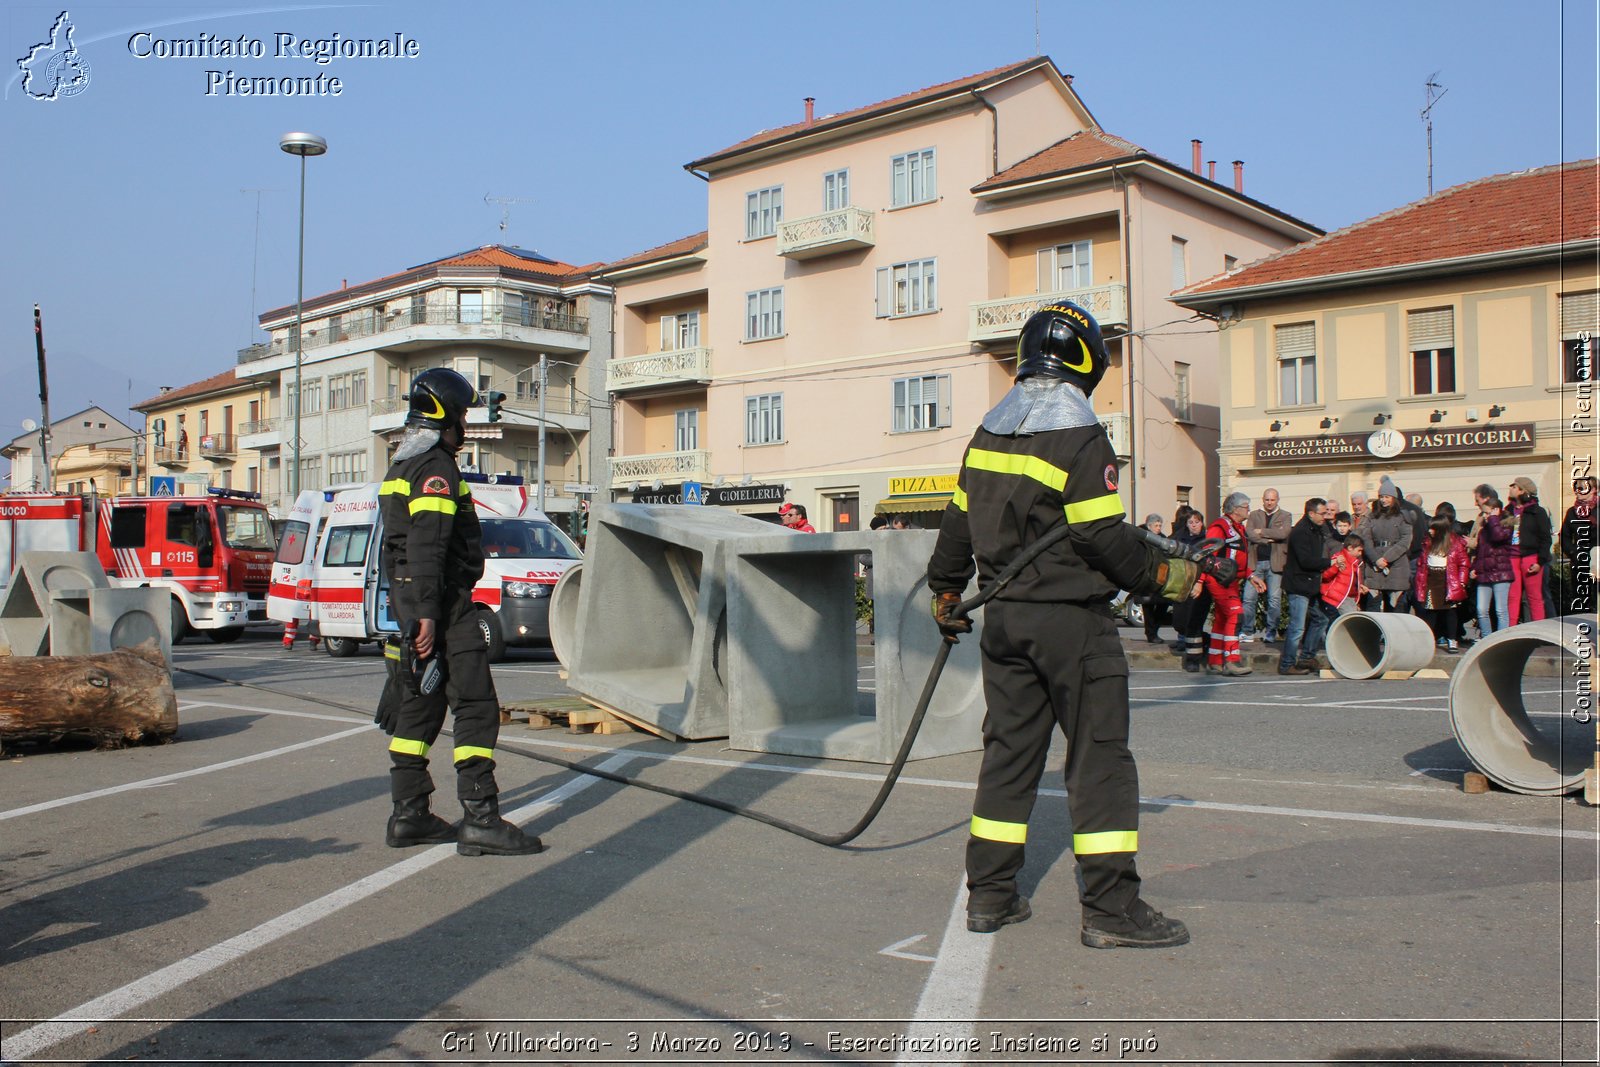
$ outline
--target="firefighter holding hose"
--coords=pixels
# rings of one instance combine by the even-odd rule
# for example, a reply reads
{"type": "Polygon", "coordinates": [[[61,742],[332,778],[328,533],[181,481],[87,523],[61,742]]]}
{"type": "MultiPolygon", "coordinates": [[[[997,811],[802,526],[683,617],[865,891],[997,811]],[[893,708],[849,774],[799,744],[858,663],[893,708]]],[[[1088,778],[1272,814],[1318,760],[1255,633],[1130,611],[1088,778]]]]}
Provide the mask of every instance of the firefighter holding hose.
{"type": "Polygon", "coordinates": [[[945,511],[928,572],[935,620],[948,640],[971,630],[971,622],[955,610],[974,572],[984,586],[1032,543],[1065,523],[1069,533],[1023,569],[986,605],[981,646],[985,698],[984,745],[967,850],[968,930],[986,934],[1031,917],[1030,901],[1017,893],[1029,820],[1054,727],[1060,727],[1069,742],[1065,777],[1081,884],[1082,944],[1096,948],[1177,946],[1190,940],[1186,925],[1155,910],[1139,896],[1137,771],[1129,746],[1128,666],[1108,604],[1119,588],[1182,600],[1207,564],[1163,556],[1124,521],[1115,454],[1088,398],[1110,364],[1100,327],[1082,307],[1065,302],[1047,306],[1029,319],[1019,335],[1015,385],[976,430],[963,459],[957,489],[945,511]]]}

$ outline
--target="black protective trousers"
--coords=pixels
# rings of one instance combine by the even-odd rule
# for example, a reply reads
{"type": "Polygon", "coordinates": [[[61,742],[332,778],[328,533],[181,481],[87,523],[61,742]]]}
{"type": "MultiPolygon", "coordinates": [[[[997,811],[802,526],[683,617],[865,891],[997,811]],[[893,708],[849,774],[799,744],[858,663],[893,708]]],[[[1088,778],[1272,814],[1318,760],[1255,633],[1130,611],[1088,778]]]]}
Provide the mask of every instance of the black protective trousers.
{"type": "Polygon", "coordinates": [[[981,644],[986,713],[983,729],[984,749],[967,852],[969,910],[996,910],[1012,897],[1024,859],[1026,831],[1055,727],[1068,738],[1065,778],[1085,918],[1122,915],[1137,897],[1140,880],[1136,870],[1138,791],[1136,764],[1128,747],[1129,718],[1128,667],[1113,619],[1103,611],[1066,604],[995,600],[985,606],[981,644]]]}
{"type": "MultiPolygon", "coordinates": [[[[500,710],[489,667],[486,645],[477,621],[477,610],[469,602],[454,612],[454,618],[435,638],[435,654],[442,657],[447,670],[446,682],[429,695],[423,696],[398,660],[390,660],[391,677],[397,677],[403,694],[395,719],[390,743],[392,800],[398,801],[431,794],[434,788],[428,767],[428,752],[442,729],[447,709],[454,712],[453,762],[456,770],[458,799],[483,799],[497,794],[493,755],[498,736],[500,710]]],[[[386,686],[384,700],[390,699],[395,685],[386,686]]]]}

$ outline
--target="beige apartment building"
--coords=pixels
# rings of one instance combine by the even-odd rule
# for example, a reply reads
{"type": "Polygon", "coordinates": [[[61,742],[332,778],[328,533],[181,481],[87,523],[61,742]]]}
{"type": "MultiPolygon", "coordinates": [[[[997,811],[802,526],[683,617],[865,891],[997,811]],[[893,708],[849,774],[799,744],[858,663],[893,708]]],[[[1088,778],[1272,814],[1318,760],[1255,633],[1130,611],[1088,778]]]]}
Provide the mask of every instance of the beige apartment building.
{"type": "Polygon", "coordinates": [[[171,478],[174,495],[204,495],[209,488],[223,488],[260,493],[262,485],[262,457],[256,449],[240,446],[240,429],[261,418],[270,400],[267,388],[257,381],[237,379],[232,369],[177,388],[164,387],[160,394],[131,407],[145,416],[143,462],[138,481],[141,492],[150,492],[156,484],[150,478],[171,478]]]}
{"type": "Polygon", "coordinates": [[[1526,474],[1538,483],[1543,501],[1559,521],[1575,474],[1590,472],[1595,446],[1592,337],[1600,328],[1600,229],[1596,161],[1590,160],[1472,181],[1185,289],[1172,297],[1176,304],[1215,316],[1222,322],[1223,486],[1258,498],[1262,488],[1276,487],[1293,511],[1310,495],[1347,501],[1353,491],[1375,492],[1380,477],[1389,473],[1403,493],[1420,493],[1429,512],[1442,500],[1470,512],[1473,486],[1486,482],[1504,494],[1512,478],[1526,474]]]}
{"type": "MultiPolygon", "coordinates": [[[[591,279],[591,269],[562,263],[528,250],[492,244],[435,260],[376,280],[305,298],[302,310],[304,340],[299,377],[300,488],[311,489],[381,477],[402,431],[410,382],[425,369],[450,366],[481,389],[506,393],[502,421],[490,424],[484,408],[470,410],[468,439],[459,457],[464,470],[521,476],[535,497],[542,481],[544,510],[558,515],[574,512],[605,464],[610,443],[610,405],[605,396],[605,364],[611,352],[611,290],[591,279]],[[539,469],[541,435],[544,440],[544,470],[539,469]]],[[[263,453],[263,490],[275,515],[288,508],[294,454],[296,305],[265,312],[260,320],[272,340],[240,351],[237,377],[265,390],[269,403],[239,431],[241,443],[263,453]]]]}
{"type": "Polygon", "coordinates": [[[1030,313],[1052,300],[1071,299],[1095,313],[1110,338],[1113,366],[1094,398],[1124,469],[1121,483],[1129,514],[1170,510],[1185,499],[1213,508],[1217,481],[1217,337],[1214,329],[1180,325],[1167,295],[1194,280],[1320,235],[1320,230],[1244,195],[1239,165],[1230,187],[1203,175],[1198,141],[1191,166],[1181,167],[1103,130],[1051,59],[1041,57],[836,114],[819,116],[807,99],[802,121],[765,131],[687,165],[707,182],[708,230],[609,265],[601,276],[617,289],[617,348],[606,382],[616,402],[617,437],[608,486],[626,500],[694,499],[769,515],[783,498],[805,504],[819,530],[857,529],[872,512],[902,511],[931,526],[949,498],[965,443],[981,417],[1011,385],[1018,331],[1030,313]]]}

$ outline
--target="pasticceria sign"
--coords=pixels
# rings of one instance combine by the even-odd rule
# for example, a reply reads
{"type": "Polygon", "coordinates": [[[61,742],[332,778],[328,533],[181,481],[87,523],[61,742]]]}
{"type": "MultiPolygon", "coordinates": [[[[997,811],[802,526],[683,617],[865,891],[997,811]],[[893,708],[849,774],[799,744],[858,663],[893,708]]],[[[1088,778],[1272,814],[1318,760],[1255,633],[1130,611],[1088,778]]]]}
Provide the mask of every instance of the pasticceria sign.
{"type": "Polygon", "coordinates": [[[1371,459],[1436,458],[1454,455],[1473,456],[1486,453],[1529,451],[1536,445],[1533,423],[1483,426],[1439,427],[1405,430],[1385,427],[1368,434],[1350,433],[1300,437],[1254,439],[1254,461],[1261,463],[1304,463],[1343,459],[1361,461],[1371,459]]]}

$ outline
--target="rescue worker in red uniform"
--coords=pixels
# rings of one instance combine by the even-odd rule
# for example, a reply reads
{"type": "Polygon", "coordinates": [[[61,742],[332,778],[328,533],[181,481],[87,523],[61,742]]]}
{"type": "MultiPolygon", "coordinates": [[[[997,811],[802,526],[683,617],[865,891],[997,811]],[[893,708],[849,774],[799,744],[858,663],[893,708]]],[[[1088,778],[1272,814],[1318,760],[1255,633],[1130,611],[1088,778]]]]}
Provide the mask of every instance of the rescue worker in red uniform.
{"type": "Polygon", "coordinates": [[[1243,581],[1255,582],[1258,593],[1266,590],[1265,582],[1251,573],[1248,562],[1249,548],[1245,527],[1250,510],[1250,498],[1242,492],[1234,492],[1225,499],[1223,515],[1207,529],[1206,537],[1223,542],[1218,553],[1238,563],[1240,577],[1225,584],[1209,573],[1201,576],[1205,591],[1211,596],[1213,609],[1206,668],[1207,672],[1233,676],[1245,676],[1253,672],[1242,663],[1238,633],[1242,611],[1243,581]]]}
{"type": "Polygon", "coordinates": [[[1065,523],[1070,534],[1033,561],[985,605],[981,650],[985,697],[984,746],[966,855],[969,931],[989,933],[1031,917],[1030,901],[1017,893],[1029,820],[1053,731],[1058,726],[1069,741],[1065,774],[1081,886],[1082,943],[1095,948],[1175,946],[1190,939],[1184,923],[1164,916],[1139,897],[1137,771],[1129,747],[1128,667],[1109,605],[1118,588],[1179,600],[1193,588],[1198,567],[1183,559],[1165,559],[1124,522],[1115,454],[1088,398],[1110,363],[1098,323],[1079,306],[1064,303],[1048,306],[1029,319],[1018,338],[1017,384],[985,418],[966,449],[952,501],[945,510],[928,574],[936,621],[948,640],[971,629],[971,621],[954,612],[975,572],[985,586],[1031,544],[1065,523]]]}
{"type": "Polygon", "coordinates": [[[390,734],[392,812],[385,840],[392,848],[455,841],[460,855],[519,855],[540,852],[543,844],[500,816],[494,770],[500,711],[471,594],[484,569],[480,527],[467,484],[463,481],[454,458],[464,441],[467,409],[480,403],[476,389],[455,370],[436,368],[421,373],[412,384],[406,434],[378,491],[384,520],[383,565],[389,581],[392,611],[404,635],[415,623],[414,654],[420,662],[438,656],[445,679],[432,693],[423,694],[412,671],[402,667],[398,649],[386,648],[391,680],[380,703],[379,717],[390,734]],[[427,755],[442,728],[447,708],[454,713],[453,761],[464,818],[456,827],[429,811],[433,787],[427,755]]]}

